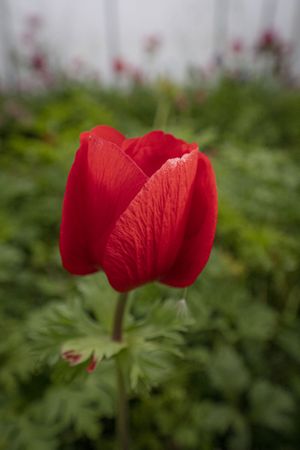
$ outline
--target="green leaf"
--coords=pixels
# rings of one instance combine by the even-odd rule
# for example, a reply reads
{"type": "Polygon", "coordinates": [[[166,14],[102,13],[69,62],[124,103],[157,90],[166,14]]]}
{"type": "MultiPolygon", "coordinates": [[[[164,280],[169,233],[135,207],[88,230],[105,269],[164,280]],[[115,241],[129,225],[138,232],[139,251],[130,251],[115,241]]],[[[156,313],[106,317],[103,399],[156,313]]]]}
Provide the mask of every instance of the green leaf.
{"type": "Polygon", "coordinates": [[[124,348],[126,347],[126,343],[122,342],[121,343],[113,341],[110,336],[101,335],[100,335],[82,337],[69,340],[63,343],[61,350],[62,355],[66,352],[71,351],[75,353],[80,355],[80,363],[88,359],[93,355],[98,362],[99,362],[104,358],[108,359],[120,352],[124,348]]]}
{"type": "Polygon", "coordinates": [[[249,396],[251,407],[251,412],[252,420],[257,423],[268,427],[274,430],[279,430],[284,431],[290,429],[291,425],[292,416],[295,406],[294,401],[290,393],[289,393],[281,387],[264,380],[261,380],[256,382],[249,392],[249,396]]]}
{"type": "Polygon", "coordinates": [[[216,348],[212,354],[207,368],[210,379],[214,386],[230,398],[247,389],[250,379],[249,373],[240,355],[231,347],[220,344],[216,348]]]}

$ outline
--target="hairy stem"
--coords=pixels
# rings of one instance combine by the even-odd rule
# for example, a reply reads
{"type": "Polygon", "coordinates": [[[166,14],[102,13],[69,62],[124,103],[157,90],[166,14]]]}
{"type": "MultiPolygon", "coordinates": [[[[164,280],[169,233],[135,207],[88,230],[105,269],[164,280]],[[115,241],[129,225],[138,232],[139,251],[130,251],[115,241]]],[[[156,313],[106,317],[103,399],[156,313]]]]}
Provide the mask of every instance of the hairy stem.
{"type": "MultiPolygon", "coordinates": [[[[118,414],[117,421],[117,432],[120,450],[129,450],[129,432],[128,409],[128,405],[124,375],[122,365],[120,359],[120,355],[117,355],[116,360],[116,368],[118,396],[117,413],[118,414]]],[[[112,337],[113,341],[121,342],[123,337],[123,328],[122,328],[125,310],[128,297],[128,293],[121,293],[118,298],[114,318],[112,337]]]]}

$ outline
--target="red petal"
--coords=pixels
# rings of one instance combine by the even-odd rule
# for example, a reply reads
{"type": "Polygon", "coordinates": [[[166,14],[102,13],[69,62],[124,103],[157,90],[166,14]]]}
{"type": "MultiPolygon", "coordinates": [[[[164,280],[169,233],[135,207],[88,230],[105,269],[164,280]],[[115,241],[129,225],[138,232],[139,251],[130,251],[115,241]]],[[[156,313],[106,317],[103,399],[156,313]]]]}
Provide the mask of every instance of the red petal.
{"type": "Polygon", "coordinates": [[[207,262],[211,251],[215,234],[217,215],[217,194],[216,183],[213,169],[209,160],[204,154],[200,153],[195,185],[194,186],[194,192],[186,231],[183,242],[175,263],[167,275],[163,277],[161,281],[166,284],[176,287],[184,287],[192,284],[203,269],[207,262]]]}
{"type": "Polygon", "coordinates": [[[153,131],[140,138],[127,139],[123,143],[122,148],[138,165],[149,177],[154,173],[169,159],[180,157],[198,148],[197,144],[188,144],[181,140],[177,139],[170,134],[166,134],[161,131],[153,131]]]}
{"type": "Polygon", "coordinates": [[[62,358],[65,360],[69,362],[70,366],[74,366],[80,364],[80,363],[82,360],[82,356],[80,353],[76,353],[74,350],[70,350],[62,353],[62,358]]]}
{"type": "Polygon", "coordinates": [[[113,143],[119,146],[121,146],[125,138],[120,132],[109,126],[105,125],[100,125],[102,126],[97,126],[90,131],[82,133],[81,132],[80,139],[81,137],[81,142],[88,139],[90,135],[96,136],[102,139],[113,143]]]}
{"type": "Polygon", "coordinates": [[[146,176],[131,159],[125,155],[119,147],[112,143],[90,135],[89,140],[84,142],[77,153],[75,160],[71,169],[67,183],[64,200],[60,239],[60,249],[64,267],[73,274],[83,275],[97,271],[100,267],[103,248],[108,235],[117,219],[136,195],[147,180],[146,176]]]}
{"type": "Polygon", "coordinates": [[[194,151],[182,157],[167,161],[148,181],[120,217],[108,239],[103,258],[103,267],[112,286],[119,291],[127,291],[137,286],[160,277],[166,273],[173,264],[181,244],[188,214],[198,162],[198,151],[194,151]]]}
{"type": "Polygon", "coordinates": [[[88,373],[92,373],[96,368],[98,362],[97,358],[93,355],[92,355],[91,359],[87,367],[86,366],[86,370],[88,373]]]}

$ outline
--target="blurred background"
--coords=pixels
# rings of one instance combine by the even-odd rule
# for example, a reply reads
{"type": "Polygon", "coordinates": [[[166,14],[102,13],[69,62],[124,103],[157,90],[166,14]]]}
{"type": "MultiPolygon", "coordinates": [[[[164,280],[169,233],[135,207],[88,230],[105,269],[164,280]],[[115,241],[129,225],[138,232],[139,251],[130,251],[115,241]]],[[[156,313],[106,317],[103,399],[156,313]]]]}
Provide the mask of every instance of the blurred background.
{"type": "Polygon", "coordinates": [[[260,62],[255,60],[258,41],[266,31],[276,31],[277,36],[284,48],[286,59],[290,59],[293,74],[300,73],[299,0],[187,0],[183,5],[182,0],[153,0],[151,4],[133,0],[88,0],[84,3],[67,0],[49,2],[41,0],[2,0],[0,13],[1,21],[1,46],[0,50],[1,78],[4,85],[16,85],[20,88],[28,88],[33,82],[27,71],[30,67],[37,70],[38,62],[49,72],[53,71],[76,79],[88,76],[104,82],[112,82],[114,69],[113,61],[121,60],[131,67],[132,75],[143,75],[152,81],[158,74],[184,82],[191,69],[201,70],[205,76],[210,76],[216,65],[225,65],[233,69],[237,64],[252,72],[258,69],[260,62]]]}
{"type": "Polygon", "coordinates": [[[82,3],[68,0],[0,0],[0,412],[0,450],[114,450],[115,388],[110,361],[103,361],[92,375],[68,366],[59,356],[64,339],[82,333],[82,324],[93,319],[110,328],[110,309],[115,303],[103,275],[80,278],[72,277],[62,270],[58,249],[58,236],[62,201],[67,175],[77,147],[80,132],[101,123],[114,126],[127,136],[132,137],[160,128],[188,141],[199,143],[200,150],[209,156],[216,171],[219,195],[219,219],[215,246],[208,265],[188,294],[188,311],[182,311],[182,291],[155,284],[138,289],[132,305],[131,318],[149,320],[152,328],[165,330],[171,352],[132,352],[133,369],[129,376],[131,417],[132,450],[297,450],[300,446],[300,339],[299,316],[300,273],[299,206],[300,176],[300,0],[153,0],[149,2],[134,0],[86,0],[82,3]],[[179,329],[170,319],[175,310],[194,319],[185,330],[179,329]]]}

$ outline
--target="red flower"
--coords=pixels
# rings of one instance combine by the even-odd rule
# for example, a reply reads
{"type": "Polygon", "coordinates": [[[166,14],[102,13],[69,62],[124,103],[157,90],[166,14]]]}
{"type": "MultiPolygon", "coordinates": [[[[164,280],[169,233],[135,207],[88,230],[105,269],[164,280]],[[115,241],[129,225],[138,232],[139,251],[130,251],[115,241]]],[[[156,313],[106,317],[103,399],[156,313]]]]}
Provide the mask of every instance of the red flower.
{"type": "Polygon", "coordinates": [[[260,39],[260,42],[261,46],[265,46],[265,47],[274,45],[274,43],[278,41],[278,37],[274,30],[269,29],[271,30],[266,30],[262,35],[260,39]]]}
{"type": "Polygon", "coordinates": [[[215,233],[217,210],[217,197],[214,173],[208,158],[204,154],[199,152],[197,144],[189,144],[161,131],[154,131],[142,137],[127,139],[117,131],[107,126],[99,126],[81,135],[81,144],[76,156],[68,178],[64,200],[60,237],[60,249],[64,267],[73,274],[81,275],[88,274],[101,270],[105,272],[111,285],[118,291],[126,291],[150,281],[157,280],[170,286],[183,287],[192,284],[203,269],[210,255],[215,233]]]}
{"type": "Polygon", "coordinates": [[[114,72],[114,73],[118,74],[122,74],[122,73],[126,72],[127,68],[127,63],[126,65],[125,61],[120,58],[115,58],[112,62],[112,68],[114,72]]]}
{"type": "Polygon", "coordinates": [[[144,48],[147,53],[154,53],[161,47],[162,41],[160,36],[156,35],[151,35],[146,37],[145,42],[144,48]]]}
{"type": "Polygon", "coordinates": [[[270,29],[265,31],[264,31],[260,37],[256,46],[257,51],[260,52],[267,52],[265,51],[272,52],[280,52],[283,48],[284,44],[280,36],[275,30],[270,29]]]}
{"type": "Polygon", "coordinates": [[[239,54],[243,52],[244,48],[244,44],[242,40],[240,39],[236,39],[232,41],[231,47],[233,52],[237,54],[239,54]]]}
{"type": "Polygon", "coordinates": [[[45,72],[47,69],[47,63],[45,55],[41,53],[38,52],[34,54],[31,59],[31,67],[38,72],[45,72]]]}

